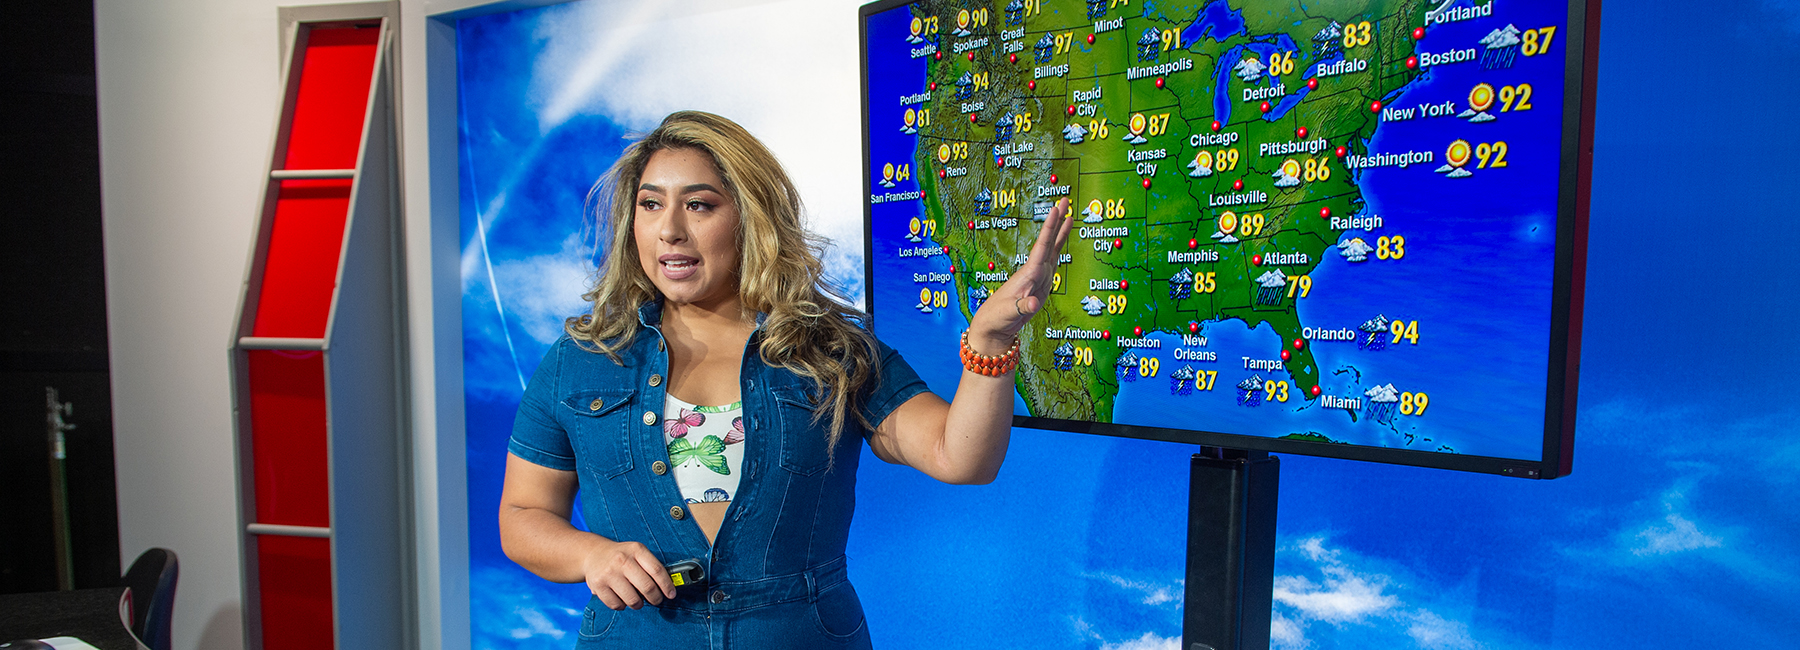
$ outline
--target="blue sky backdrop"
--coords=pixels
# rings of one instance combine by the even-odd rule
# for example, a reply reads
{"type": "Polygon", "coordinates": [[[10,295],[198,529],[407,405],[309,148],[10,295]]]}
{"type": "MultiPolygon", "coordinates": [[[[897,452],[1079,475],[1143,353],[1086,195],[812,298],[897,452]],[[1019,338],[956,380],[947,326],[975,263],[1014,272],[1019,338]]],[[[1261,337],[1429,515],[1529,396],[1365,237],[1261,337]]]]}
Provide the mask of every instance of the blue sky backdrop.
{"type": "MultiPolygon", "coordinates": [[[[1792,503],[1800,457],[1800,349],[1799,220],[1794,217],[1800,10],[1783,1],[1732,0],[1703,4],[1643,0],[1609,3],[1603,19],[1581,396],[1573,477],[1546,482],[1284,455],[1274,625],[1276,648],[1504,648],[1790,647],[1800,628],[1800,510],[1792,503]]],[[[593,237],[583,218],[584,194],[633,132],[647,130],[666,112],[691,106],[734,117],[767,141],[802,185],[816,230],[838,242],[829,256],[835,280],[855,297],[862,293],[858,72],[854,1],[605,3],[588,1],[466,19],[458,23],[463,308],[469,475],[472,630],[476,648],[571,647],[585,595],[583,586],[547,584],[503,558],[494,525],[506,439],[522,384],[590,281],[593,237]]],[[[877,644],[885,648],[1177,648],[1180,634],[1188,446],[1019,429],[999,481],[984,487],[950,487],[870,458],[863,465],[850,565],[877,644]]]]}

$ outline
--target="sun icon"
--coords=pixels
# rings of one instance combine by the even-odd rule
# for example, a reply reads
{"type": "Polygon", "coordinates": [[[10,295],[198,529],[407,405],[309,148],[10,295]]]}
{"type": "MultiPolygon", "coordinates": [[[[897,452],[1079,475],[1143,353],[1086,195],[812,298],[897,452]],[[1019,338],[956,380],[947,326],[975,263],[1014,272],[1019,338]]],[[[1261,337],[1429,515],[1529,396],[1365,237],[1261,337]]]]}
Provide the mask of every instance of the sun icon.
{"type": "Polygon", "coordinates": [[[1284,176],[1289,177],[1298,177],[1301,172],[1301,165],[1295,159],[1287,159],[1282,165],[1281,170],[1284,176]]]}
{"type": "Polygon", "coordinates": [[[1468,97],[1471,109],[1478,112],[1484,112],[1492,107],[1496,94],[1494,88],[1487,83],[1480,83],[1471,90],[1468,97]]]}
{"type": "Polygon", "coordinates": [[[1131,134],[1138,135],[1142,133],[1146,125],[1146,117],[1141,113],[1135,113],[1130,117],[1129,126],[1131,134]]]}
{"type": "Polygon", "coordinates": [[[1237,216],[1234,212],[1228,211],[1219,215],[1218,220],[1218,228],[1220,232],[1229,234],[1236,230],[1238,220],[1237,216]]]}
{"type": "Polygon", "coordinates": [[[921,18],[915,16],[911,21],[909,28],[912,36],[917,37],[922,33],[923,25],[921,18]]]}
{"type": "Polygon", "coordinates": [[[1210,169],[1213,164],[1213,158],[1211,152],[1206,150],[1201,150],[1196,154],[1195,161],[1196,165],[1202,168],[1210,169]]]}
{"type": "Polygon", "coordinates": [[[937,157],[940,163],[947,163],[950,158],[951,150],[948,143],[940,144],[940,145],[937,151],[937,157]]]}
{"type": "Polygon", "coordinates": [[[915,109],[909,108],[904,112],[904,122],[907,127],[911,127],[915,125],[917,117],[915,109]]]}
{"type": "Polygon", "coordinates": [[[966,8],[959,11],[957,18],[957,24],[960,29],[965,29],[969,26],[971,18],[970,13],[966,8]]]}
{"type": "Polygon", "coordinates": [[[921,231],[921,221],[916,217],[912,217],[908,225],[910,234],[915,237],[918,236],[921,231]]]}
{"type": "Polygon", "coordinates": [[[1461,167],[1467,164],[1471,158],[1472,150],[1471,145],[1465,140],[1459,139],[1452,142],[1449,146],[1446,152],[1447,162],[1454,167],[1461,167]]]}

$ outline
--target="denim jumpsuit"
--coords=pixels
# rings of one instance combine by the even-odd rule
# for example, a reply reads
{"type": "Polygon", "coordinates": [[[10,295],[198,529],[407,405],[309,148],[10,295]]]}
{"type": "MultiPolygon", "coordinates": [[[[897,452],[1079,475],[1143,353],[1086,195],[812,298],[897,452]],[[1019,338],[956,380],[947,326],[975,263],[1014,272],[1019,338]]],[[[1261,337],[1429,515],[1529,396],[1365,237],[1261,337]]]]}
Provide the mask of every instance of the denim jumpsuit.
{"type": "MultiPolygon", "coordinates": [[[[845,549],[854,508],[856,472],[866,429],[848,417],[837,449],[827,449],[823,421],[813,421],[813,383],[785,369],[764,364],[757,353],[758,333],[753,333],[745,350],[739,378],[747,434],[740,487],[711,546],[690,516],[671,472],[663,431],[668,356],[660,328],[661,303],[651,302],[638,310],[644,328],[620,354],[622,366],[564,336],[545,356],[526,389],[508,449],[514,455],[540,466],[577,473],[582,512],[591,531],[611,540],[641,542],[665,565],[691,557],[705,565],[704,583],[679,589],[677,598],[638,610],[611,611],[595,596],[588,600],[576,648],[647,648],[696,649],[819,647],[869,648],[870,641],[860,601],[847,579],[845,549]]],[[[890,347],[877,343],[881,359],[878,382],[865,390],[861,408],[868,421],[879,425],[896,407],[927,389],[914,370],[890,347]]]]}

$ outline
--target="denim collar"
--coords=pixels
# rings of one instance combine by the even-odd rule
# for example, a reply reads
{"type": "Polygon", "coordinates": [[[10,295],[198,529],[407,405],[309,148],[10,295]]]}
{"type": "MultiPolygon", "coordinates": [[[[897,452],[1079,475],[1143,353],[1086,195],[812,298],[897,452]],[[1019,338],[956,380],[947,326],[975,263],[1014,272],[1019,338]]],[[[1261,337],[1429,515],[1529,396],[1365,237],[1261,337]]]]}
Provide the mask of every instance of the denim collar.
{"type": "MultiPolygon", "coordinates": [[[[638,318],[643,326],[649,328],[658,328],[661,322],[663,302],[660,297],[646,302],[638,308],[638,318]]],[[[767,313],[758,311],[756,315],[756,328],[759,329],[767,319],[767,313]]]]}

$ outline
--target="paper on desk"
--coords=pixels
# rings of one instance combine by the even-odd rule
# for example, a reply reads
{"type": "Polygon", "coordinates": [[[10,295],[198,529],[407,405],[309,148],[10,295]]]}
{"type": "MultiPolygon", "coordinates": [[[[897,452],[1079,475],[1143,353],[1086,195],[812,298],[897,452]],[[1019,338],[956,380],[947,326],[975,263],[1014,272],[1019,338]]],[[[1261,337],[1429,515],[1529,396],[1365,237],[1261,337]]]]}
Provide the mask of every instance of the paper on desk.
{"type": "Polygon", "coordinates": [[[41,641],[51,646],[57,650],[97,650],[99,649],[77,638],[67,636],[42,639],[41,641]]]}

